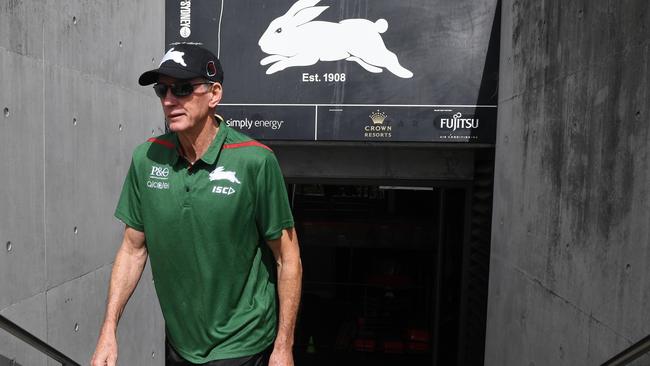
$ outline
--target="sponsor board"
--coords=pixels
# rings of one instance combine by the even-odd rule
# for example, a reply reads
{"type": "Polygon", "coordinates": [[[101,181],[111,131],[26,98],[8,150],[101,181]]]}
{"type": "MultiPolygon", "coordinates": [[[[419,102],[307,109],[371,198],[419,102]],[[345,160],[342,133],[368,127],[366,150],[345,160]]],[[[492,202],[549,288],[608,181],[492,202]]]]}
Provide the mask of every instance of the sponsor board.
{"type": "Polygon", "coordinates": [[[315,140],[315,125],[314,121],[315,109],[313,106],[293,107],[288,114],[285,106],[254,106],[250,105],[234,106],[221,105],[217,107],[218,113],[224,117],[224,121],[229,126],[237,129],[246,134],[258,139],[291,140],[315,140]]]}
{"type": "Polygon", "coordinates": [[[490,143],[494,141],[496,132],[494,124],[497,110],[492,107],[463,107],[447,108],[425,107],[339,106],[302,106],[299,113],[287,115],[285,108],[281,106],[220,106],[220,113],[229,117],[224,119],[229,126],[260,139],[315,141],[342,141],[453,142],[490,143]],[[378,124],[377,115],[383,118],[378,124]]]}
{"type": "Polygon", "coordinates": [[[224,68],[224,97],[218,111],[229,125],[255,138],[265,140],[425,141],[493,144],[496,127],[498,44],[497,0],[441,0],[434,4],[427,0],[414,0],[409,2],[348,0],[281,0],[273,2],[234,1],[190,2],[167,0],[166,41],[168,49],[178,42],[198,43],[212,50],[219,57],[224,68]],[[378,111],[387,114],[382,124],[368,123],[369,114],[378,111]]]}
{"type": "Polygon", "coordinates": [[[480,124],[481,120],[493,121],[496,117],[496,108],[469,108],[457,107],[452,110],[426,107],[357,107],[346,110],[350,107],[320,107],[318,129],[318,140],[337,141],[368,141],[401,142],[463,142],[482,143],[495,140],[493,125],[480,124]],[[448,127],[445,120],[449,114],[459,113],[474,120],[474,125],[459,125],[454,129],[448,127]]]}

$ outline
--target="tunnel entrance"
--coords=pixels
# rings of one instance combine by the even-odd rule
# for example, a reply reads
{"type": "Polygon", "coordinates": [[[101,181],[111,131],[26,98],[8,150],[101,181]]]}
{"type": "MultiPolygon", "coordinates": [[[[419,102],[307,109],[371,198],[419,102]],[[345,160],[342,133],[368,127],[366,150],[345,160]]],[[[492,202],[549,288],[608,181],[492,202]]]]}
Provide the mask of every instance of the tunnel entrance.
{"type": "Polygon", "coordinates": [[[295,352],[297,365],[457,365],[461,334],[461,293],[463,278],[463,249],[468,233],[468,189],[430,186],[400,186],[381,184],[341,184],[292,184],[289,188],[300,241],[304,269],[302,302],[296,331],[295,352]]]}

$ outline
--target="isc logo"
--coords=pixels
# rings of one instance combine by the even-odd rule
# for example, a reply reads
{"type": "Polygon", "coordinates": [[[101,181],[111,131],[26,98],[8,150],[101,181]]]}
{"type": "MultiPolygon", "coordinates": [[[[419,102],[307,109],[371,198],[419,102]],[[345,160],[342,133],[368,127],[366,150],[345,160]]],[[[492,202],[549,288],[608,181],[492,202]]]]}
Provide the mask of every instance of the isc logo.
{"type": "Polygon", "coordinates": [[[212,193],[227,195],[230,195],[235,193],[236,192],[234,188],[230,187],[218,186],[213,186],[212,193]]]}
{"type": "Polygon", "coordinates": [[[168,177],[169,173],[169,168],[166,167],[164,168],[156,166],[152,166],[152,169],[150,175],[152,177],[157,177],[164,178],[168,177]]]}

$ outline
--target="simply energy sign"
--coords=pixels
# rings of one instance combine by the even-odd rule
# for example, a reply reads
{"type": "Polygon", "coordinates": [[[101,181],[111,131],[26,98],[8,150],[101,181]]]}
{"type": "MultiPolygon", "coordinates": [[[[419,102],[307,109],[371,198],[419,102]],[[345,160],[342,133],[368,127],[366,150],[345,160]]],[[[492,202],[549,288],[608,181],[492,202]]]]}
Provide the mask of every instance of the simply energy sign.
{"type": "Polygon", "coordinates": [[[217,111],[229,125],[255,138],[264,140],[442,142],[494,144],[498,75],[498,23],[497,0],[288,0],[266,1],[236,0],[166,0],[166,49],[183,42],[200,44],[212,50],[220,59],[224,69],[224,97],[217,111]]]}

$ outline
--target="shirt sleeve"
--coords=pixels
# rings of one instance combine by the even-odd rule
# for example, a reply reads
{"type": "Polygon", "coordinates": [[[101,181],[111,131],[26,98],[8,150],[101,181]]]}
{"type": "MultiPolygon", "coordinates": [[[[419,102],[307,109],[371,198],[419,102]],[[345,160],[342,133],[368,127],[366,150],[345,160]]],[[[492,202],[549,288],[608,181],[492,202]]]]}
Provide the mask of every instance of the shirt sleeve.
{"type": "Polygon", "coordinates": [[[142,232],[144,228],[141,211],[141,203],[140,186],[134,162],[132,159],[131,164],[123,185],[122,190],[115,212],[114,216],[130,227],[142,232]]]}
{"type": "Polygon", "coordinates": [[[294,226],[294,222],[289,203],[288,196],[284,180],[278,163],[276,158],[273,154],[269,154],[261,166],[256,179],[256,211],[255,215],[258,229],[266,241],[280,238],[283,229],[289,228],[294,226]]]}

